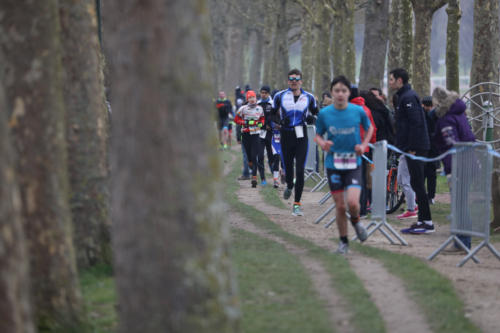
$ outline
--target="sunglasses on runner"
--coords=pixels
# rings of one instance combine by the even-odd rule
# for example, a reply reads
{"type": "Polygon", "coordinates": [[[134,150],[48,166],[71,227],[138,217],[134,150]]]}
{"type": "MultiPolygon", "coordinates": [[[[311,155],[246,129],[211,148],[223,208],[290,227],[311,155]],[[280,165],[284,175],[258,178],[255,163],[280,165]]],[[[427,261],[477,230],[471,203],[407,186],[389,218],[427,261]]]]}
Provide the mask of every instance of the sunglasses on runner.
{"type": "Polygon", "coordinates": [[[291,81],[297,81],[301,80],[301,79],[300,75],[299,77],[288,77],[288,80],[291,81]]]}

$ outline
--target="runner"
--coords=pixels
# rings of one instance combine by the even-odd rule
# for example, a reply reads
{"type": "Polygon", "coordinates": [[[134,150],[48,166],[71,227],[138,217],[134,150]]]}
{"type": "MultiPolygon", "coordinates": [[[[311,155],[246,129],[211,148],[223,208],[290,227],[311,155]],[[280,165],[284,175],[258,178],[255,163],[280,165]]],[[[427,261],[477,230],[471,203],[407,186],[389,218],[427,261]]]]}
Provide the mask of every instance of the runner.
{"type": "Polygon", "coordinates": [[[248,163],[252,173],[252,187],[257,187],[257,155],[259,150],[260,142],[259,133],[264,124],[264,113],[262,107],[258,105],[255,92],[250,89],[245,96],[249,104],[244,105],[236,112],[235,121],[238,124],[242,126],[242,142],[248,158],[248,163]]]}
{"type": "Polygon", "coordinates": [[[369,144],[374,128],[362,107],[348,103],[351,84],[344,76],[338,76],[331,82],[331,91],[334,103],[321,110],[316,121],[316,130],[317,134],[315,140],[322,149],[327,152],[325,164],[327,169],[328,180],[331,192],[336,205],[336,213],[340,242],[336,253],[346,254],[348,250],[346,204],[344,198],[344,190],[347,195],[347,208],[350,214],[352,224],[360,241],[366,240],[367,236],[366,230],[359,220],[360,205],[359,201],[361,189],[361,156],[369,144]],[[365,130],[365,137],[361,143],[360,124],[365,130]],[[322,137],[327,132],[327,141],[322,137]]]}
{"type": "Polygon", "coordinates": [[[222,149],[228,149],[228,139],[229,131],[228,132],[229,125],[229,115],[232,114],[232,106],[230,101],[228,100],[224,91],[219,91],[218,98],[216,102],[216,107],[218,111],[218,121],[219,139],[222,149]]]}
{"type": "Polygon", "coordinates": [[[315,118],[312,116],[318,113],[316,101],[313,95],[305,91],[301,88],[302,82],[302,74],[300,70],[296,69],[292,69],[288,74],[288,82],[289,88],[277,93],[274,98],[274,106],[272,112],[273,119],[281,125],[281,140],[282,156],[285,169],[287,187],[284,192],[284,199],[288,199],[291,195],[294,184],[294,159],[296,170],[295,193],[292,215],[297,216],[303,216],[300,202],[304,185],[304,172],[308,147],[308,143],[306,121],[311,124],[315,118]]]}

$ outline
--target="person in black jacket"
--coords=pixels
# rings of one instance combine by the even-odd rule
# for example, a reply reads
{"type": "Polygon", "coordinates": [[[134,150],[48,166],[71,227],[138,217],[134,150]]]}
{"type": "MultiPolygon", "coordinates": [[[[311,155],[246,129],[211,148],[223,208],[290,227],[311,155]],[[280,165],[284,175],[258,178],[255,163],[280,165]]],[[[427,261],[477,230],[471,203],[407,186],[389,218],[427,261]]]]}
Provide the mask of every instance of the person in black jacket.
{"type": "Polygon", "coordinates": [[[371,110],[373,119],[377,128],[376,139],[378,141],[386,140],[388,143],[393,144],[394,142],[394,132],[389,112],[384,103],[379,99],[370,91],[361,91],[360,96],[364,98],[366,106],[371,110]]]}
{"type": "MultiPolygon", "coordinates": [[[[430,148],[428,156],[431,157],[435,157],[439,155],[437,152],[434,141],[437,118],[436,111],[433,105],[432,96],[427,96],[422,99],[422,106],[425,112],[426,116],[427,127],[429,135],[430,141],[430,148]]],[[[439,165],[439,162],[431,162],[425,163],[424,170],[424,176],[427,187],[427,191],[429,202],[430,204],[434,204],[434,200],[436,191],[436,184],[437,178],[436,171],[439,165]]]]}
{"type": "MultiPolygon", "coordinates": [[[[396,90],[394,97],[395,114],[396,124],[396,146],[401,150],[409,154],[417,156],[426,157],[430,148],[430,141],[427,128],[426,117],[417,93],[413,90],[408,82],[409,78],[407,71],[401,68],[390,70],[389,81],[389,86],[392,90],[396,90]]],[[[402,230],[403,233],[412,233],[416,234],[427,233],[431,233],[435,231],[431,216],[428,198],[424,182],[424,162],[407,157],[407,162],[410,175],[410,183],[417,197],[418,211],[418,221],[410,227],[402,230]]]]}

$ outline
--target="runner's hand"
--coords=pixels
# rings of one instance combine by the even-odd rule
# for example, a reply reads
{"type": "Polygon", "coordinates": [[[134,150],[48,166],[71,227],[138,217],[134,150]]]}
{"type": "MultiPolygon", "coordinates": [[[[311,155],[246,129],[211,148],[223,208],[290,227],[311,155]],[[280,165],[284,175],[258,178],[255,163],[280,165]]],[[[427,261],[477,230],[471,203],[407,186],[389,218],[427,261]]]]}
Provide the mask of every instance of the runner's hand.
{"type": "Polygon", "coordinates": [[[325,140],[327,141],[323,141],[323,143],[321,145],[322,150],[328,152],[333,144],[334,144],[333,141],[329,140],[325,140]]]}
{"type": "Polygon", "coordinates": [[[366,146],[362,144],[356,144],[354,148],[357,155],[359,155],[359,156],[363,154],[366,148],[366,146]]]}

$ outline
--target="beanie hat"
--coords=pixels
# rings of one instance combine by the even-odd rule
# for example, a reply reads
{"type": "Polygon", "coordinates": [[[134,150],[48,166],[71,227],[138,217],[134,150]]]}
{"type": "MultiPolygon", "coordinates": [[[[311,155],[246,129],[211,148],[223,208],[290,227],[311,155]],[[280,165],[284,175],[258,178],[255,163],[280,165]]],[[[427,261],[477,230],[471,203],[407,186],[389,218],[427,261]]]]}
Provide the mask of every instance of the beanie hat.
{"type": "Polygon", "coordinates": [[[260,91],[264,91],[268,93],[272,92],[271,91],[270,87],[267,85],[263,85],[260,90],[260,91]]]}
{"type": "Polygon", "coordinates": [[[247,91],[246,96],[247,101],[250,97],[256,97],[256,93],[252,90],[248,90],[250,91],[247,91]]]}
{"type": "Polygon", "coordinates": [[[451,106],[459,97],[458,93],[452,91],[448,91],[447,89],[440,87],[436,87],[432,94],[432,101],[436,108],[436,114],[439,118],[445,115],[451,106]]]}
{"type": "Polygon", "coordinates": [[[432,96],[425,96],[422,100],[422,104],[426,106],[433,106],[433,103],[432,96]]]}

